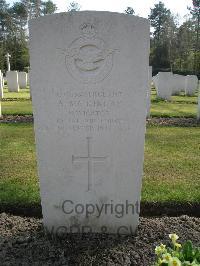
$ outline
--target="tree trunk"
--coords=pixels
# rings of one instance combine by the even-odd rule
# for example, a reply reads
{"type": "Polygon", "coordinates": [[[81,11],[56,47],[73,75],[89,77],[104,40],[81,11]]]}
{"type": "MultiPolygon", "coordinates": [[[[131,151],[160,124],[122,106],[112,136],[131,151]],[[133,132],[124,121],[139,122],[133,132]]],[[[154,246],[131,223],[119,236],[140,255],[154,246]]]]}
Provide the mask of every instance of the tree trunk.
{"type": "Polygon", "coordinates": [[[35,3],[36,7],[35,5],[36,11],[36,17],[39,17],[40,15],[40,9],[41,1],[39,0],[34,0],[37,2],[35,3]]]}

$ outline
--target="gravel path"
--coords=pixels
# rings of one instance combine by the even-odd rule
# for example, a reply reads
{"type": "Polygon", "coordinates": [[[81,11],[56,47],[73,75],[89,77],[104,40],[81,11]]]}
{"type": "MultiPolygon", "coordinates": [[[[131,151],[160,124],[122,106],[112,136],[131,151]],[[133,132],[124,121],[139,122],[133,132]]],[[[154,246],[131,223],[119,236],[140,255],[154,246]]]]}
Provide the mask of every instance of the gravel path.
{"type": "Polygon", "coordinates": [[[70,235],[64,240],[51,240],[44,236],[44,232],[42,227],[41,220],[34,218],[25,218],[17,216],[13,216],[3,213],[0,216],[0,266],[13,265],[39,265],[43,266],[50,265],[123,265],[151,266],[154,260],[154,249],[157,244],[169,242],[167,234],[175,232],[180,236],[180,242],[190,238],[196,245],[200,245],[200,218],[196,218],[185,216],[178,217],[146,218],[140,218],[140,222],[136,236],[122,236],[120,237],[108,235],[70,235]]]}

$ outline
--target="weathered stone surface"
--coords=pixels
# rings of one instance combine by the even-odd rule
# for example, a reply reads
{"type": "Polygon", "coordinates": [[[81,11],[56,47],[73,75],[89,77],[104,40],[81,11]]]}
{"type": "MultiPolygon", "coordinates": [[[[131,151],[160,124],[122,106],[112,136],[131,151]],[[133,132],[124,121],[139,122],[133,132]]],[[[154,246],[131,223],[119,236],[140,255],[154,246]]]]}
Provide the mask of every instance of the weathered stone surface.
{"type": "Polygon", "coordinates": [[[152,76],[152,66],[149,66],[149,70],[148,74],[149,80],[149,86],[147,92],[147,117],[150,117],[150,113],[151,101],[151,90],[152,76]]]}
{"type": "Polygon", "coordinates": [[[4,83],[3,78],[3,74],[0,69],[0,118],[2,116],[1,105],[1,100],[3,97],[3,89],[4,83]]]}
{"type": "Polygon", "coordinates": [[[186,77],[182,75],[174,74],[173,73],[172,82],[172,95],[176,95],[181,93],[180,92],[185,90],[185,83],[186,77]]]}
{"type": "Polygon", "coordinates": [[[173,74],[170,72],[159,72],[155,78],[154,76],[154,82],[157,93],[157,97],[158,97],[165,100],[169,100],[171,99],[172,91],[172,84],[173,74]]]}
{"type": "Polygon", "coordinates": [[[44,225],[53,233],[76,232],[91,232],[122,233],[129,234],[134,232],[138,223],[142,168],[143,168],[143,156],[146,109],[146,94],[148,86],[149,29],[149,24],[147,20],[142,18],[121,14],[105,12],[79,12],[55,14],[30,21],[30,56],[31,62],[30,83],[32,94],[37,150],[44,225]]]}
{"type": "Polygon", "coordinates": [[[152,77],[152,81],[153,85],[157,92],[158,80],[158,74],[152,77]]]}
{"type": "Polygon", "coordinates": [[[29,73],[27,73],[27,85],[31,84],[30,83],[29,78],[29,73]]]}
{"type": "Polygon", "coordinates": [[[4,85],[3,74],[0,69],[0,99],[4,98],[3,97],[3,89],[4,85]]]}
{"type": "Polygon", "coordinates": [[[19,90],[18,76],[18,72],[16,71],[7,71],[6,75],[8,90],[10,92],[18,92],[19,90]]]}
{"type": "Polygon", "coordinates": [[[18,72],[18,76],[19,86],[21,89],[26,89],[27,85],[27,73],[25,72],[18,72]]]}
{"type": "Polygon", "coordinates": [[[198,80],[197,76],[193,75],[188,75],[186,76],[185,85],[185,94],[189,96],[190,96],[194,95],[198,88],[198,80]]]}
{"type": "Polygon", "coordinates": [[[200,120],[200,85],[198,81],[198,101],[197,114],[197,119],[200,120]]]}

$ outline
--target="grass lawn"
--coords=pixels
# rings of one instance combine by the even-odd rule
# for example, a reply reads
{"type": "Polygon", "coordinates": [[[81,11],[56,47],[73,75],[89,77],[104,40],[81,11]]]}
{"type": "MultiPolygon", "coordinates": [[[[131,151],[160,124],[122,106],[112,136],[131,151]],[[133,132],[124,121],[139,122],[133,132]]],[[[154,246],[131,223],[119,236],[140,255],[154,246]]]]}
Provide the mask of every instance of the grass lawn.
{"type": "Polygon", "coordinates": [[[152,126],[147,128],[145,147],[144,174],[143,182],[142,201],[187,201],[200,202],[200,127],[182,127],[152,126]]]}
{"type": "Polygon", "coordinates": [[[4,97],[5,99],[9,99],[13,100],[11,99],[16,98],[20,100],[21,99],[30,99],[30,90],[28,86],[27,89],[20,89],[20,91],[18,92],[8,92],[7,86],[5,86],[4,91],[4,97]]]}
{"type": "MultiPolygon", "coordinates": [[[[170,102],[163,101],[156,99],[156,91],[152,88],[151,99],[152,103],[151,104],[151,116],[156,117],[196,117],[197,113],[197,92],[195,96],[185,96],[182,94],[178,96],[172,96],[172,101],[170,102]]],[[[32,114],[32,107],[30,99],[30,90],[27,88],[26,90],[22,90],[18,93],[14,92],[10,93],[7,89],[4,89],[4,99],[5,99],[2,103],[2,115],[27,115],[32,114]]]]}
{"type": "Polygon", "coordinates": [[[185,103],[179,102],[173,103],[175,102],[168,103],[170,102],[161,101],[157,101],[159,102],[152,102],[151,105],[151,116],[154,117],[196,117],[197,115],[197,104],[185,103]]]}
{"type": "Polygon", "coordinates": [[[176,96],[172,96],[170,102],[157,99],[156,97],[156,93],[155,89],[152,89],[151,94],[151,116],[154,117],[196,117],[197,113],[198,93],[197,93],[193,96],[185,96],[183,92],[180,95],[176,96]]]}
{"type": "MultiPolygon", "coordinates": [[[[200,180],[199,176],[200,170],[200,128],[195,127],[191,128],[178,127],[150,126],[147,129],[145,149],[144,176],[143,180],[142,201],[155,201],[200,202],[200,180]]],[[[12,204],[20,203],[24,204],[40,202],[39,191],[39,187],[36,169],[36,161],[33,128],[32,123],[21,123],[13,124],[0,124],[0,202],[4,202],[12,204]]]]}
{"type": "MultiPolygon", "coordinates": [[[[181,103],[179,102],[186,103],[197,104],[198,100],[198,93],[196,92],[194,96],[185,96],[183,92],[182,91],[179,95],[175,95],[171,97],[171,103],[177,103],[175,102],[181,103]]],[[[151,100],[156,102],[157,101],[156,96],[156,91],[157,90],[153,89],[151,91],[151,100]]]]}
{"type": "Polygon", "coordinates": [[[2,102],[2,114],[5,115],[32,115],[32,107],[30,99],[25,101],[6,101],[2,102]]]}
{"type": "Polygon", "coordinates": [[[27,124],[0,124],[0,151],[1,149],[0,158],[0,202],[17,203],[27,203],[38,202],[39,198],[38,187],[38,180],[36,172],[36,163],[35,150],[33,128],[32,124],[28,123],[27,124]]]}
{"type": "Polygon", "coordinates": [[[20,90],[20,92],[8,92],[8,90],[6,87],[4,90],[4,100],[2,103],[2,114],[5,115],[31,115],[32,113],[32,105],[30,99],[30,91],[28,87],[27,88],[27,89],[20,90]]]}

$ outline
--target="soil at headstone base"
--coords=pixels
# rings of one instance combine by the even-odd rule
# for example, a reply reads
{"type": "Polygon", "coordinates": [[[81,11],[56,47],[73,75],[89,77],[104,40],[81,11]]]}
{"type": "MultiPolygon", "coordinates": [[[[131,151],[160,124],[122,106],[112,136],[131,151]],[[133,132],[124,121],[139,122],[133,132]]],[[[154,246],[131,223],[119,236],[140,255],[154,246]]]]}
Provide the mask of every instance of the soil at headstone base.
{"type": "Polygon", "coordinates": [[[155,246],[161,243],[169,243],[168,233],[177,233],[180,237],[180,242],[191,239],[195,245],[199,246],[200,242],[200,218],[188,217],[189,216],[153,218],[145,218],[141,217],[139,226],[135,236],[120,236],[93,234],[68,234],[65,239],[61,239],[53,240],[45,236],[41,221],[40,219],[14,216],[3,213],[0,216],[0,265],[4,266],[8,265],[72,265],[127,265],[148,266],[153,264],[155,258],[154,253],[155,246]]]}
{"type": "Polygon", "coordinates": [[[181,118],[175,117],[170,118],[164,117],[152,117],[147,119],[147,124],[150,125],[169,126],[186,127],[196,127],[200,126],[200,121],[199,121],[195,118],[189,118],[179,117],[181,118]]]}
{"type": "MultiPolygon", "coordinates": [[[[200,127],[200,121],[195,118],[189,118],[179,117],[181,118],[175,117],[171,118],[163,117],[164,118],[158,117],[147,118],[147,124],[150,125],[170,126],[174,126],[193,127],[200,127]]],[[[20,122],[24,123],[29,122],[33,122],[33,115],[2,115],[4,116],[0,117],[0,123],[15,123],[20,122]]]]}
{"type": "Polygon", "coordinates": [[[15,123],[20,122],[24,123],[29,122],[33,122],[33,115],[4,115],[0,117],[0,123],[15,123]]]}

